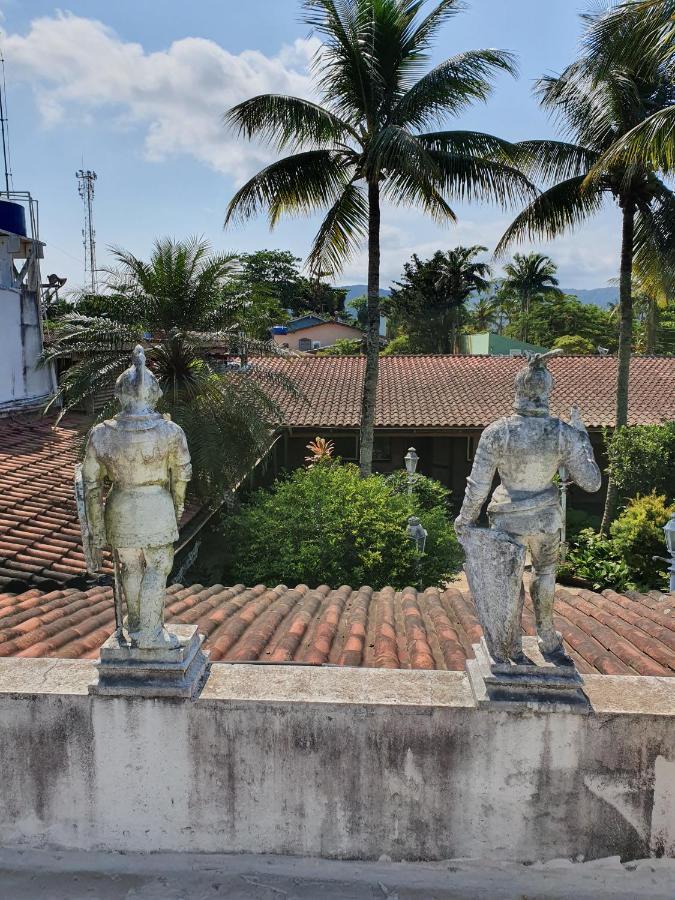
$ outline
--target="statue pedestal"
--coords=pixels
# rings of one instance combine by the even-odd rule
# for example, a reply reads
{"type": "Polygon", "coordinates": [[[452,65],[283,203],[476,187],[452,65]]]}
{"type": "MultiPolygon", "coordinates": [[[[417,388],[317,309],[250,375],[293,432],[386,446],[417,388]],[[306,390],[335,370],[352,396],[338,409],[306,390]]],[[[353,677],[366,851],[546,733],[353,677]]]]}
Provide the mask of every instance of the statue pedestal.
{"type": "Polygon", "coordinates": [[[584,681],[573,665],[557,665],[546,660],[542,655],[536,637],[523,637],[523,653],[531,660],[531,664],[496,663],[491,657],[484,639],[473,647],[475,658],[466,662],[466,668],[477,705],[482,707],[520,709],[527,708],[534,710],[585,713],[590,709],[588,701],[582,689],[584,681]]]}
{"type": "Polygon", "coordinates": [[[140,649],[131,647],[124,631],[120,637],[116,632],[101,647],[97,681],[89,686],[89,693],[100,696],[116,696],[154,698],[174,698],[191,699],[197,696],[208,674],[208,653],[204,653],[201,648],[204,637],[198,633],[196,625],[167,625],[166,630],[177,637],[181,643],[176,649],[140,649]]]}

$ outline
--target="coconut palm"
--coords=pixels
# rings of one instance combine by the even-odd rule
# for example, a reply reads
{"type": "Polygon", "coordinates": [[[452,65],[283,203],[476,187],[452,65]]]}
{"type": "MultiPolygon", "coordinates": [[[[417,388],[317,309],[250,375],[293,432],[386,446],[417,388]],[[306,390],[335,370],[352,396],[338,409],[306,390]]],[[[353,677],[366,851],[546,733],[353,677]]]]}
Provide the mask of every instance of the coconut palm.
{"type": "Polygon", "coordinates": [[[267,208],[271,227],[285,214],[308,214],[327,208],[308,258],[309,270],[338,272],[348,256],[366,239],[368,250],[367,354],[362,401],[359,468],[364,476],[371,472],[379,342],[380,223],[382,202],[416,206],[440,221],[453,222],[456,216],[448,202],[453,199],[489,199],[505,204],[532,192],[526,177],[508,164],[510,144],[484,132],[437,130],[447,118],[490,95],[494,74],[516,70],[511,54],[493,49],[466,51],[450,58],[419,77],[440,26],[460,8],[459,0],[441,0],[423,15],[424,0],[304,0],[305,19],[323,41],[313,64],[320,103],[283,95],[258,95],[232,108],[225,120],[247,138],[262,137],[278,150],[291,150],[291,154],[266,167],[243,186],[229,203],[225,221],[244,220],[267,208]]]}
{"type": "MultiPolygon", "coordinates": [[[[620,271],[620,327],[615,420],[617,428],[627,424],[629,371],[633,321],[631,282],[634,261],[643,272],[655,272],[659,267],[672,272],[675,253],[675,196],[651,165],[620,156],[606,169],[601,162],[635,126],[672,102],[673,84],[665,67],[654,57],[639,62],[615,40],[611,46],[612,64],[607,63],[608,53],[598,53],[604,15],[586,17],[586,29],[581,55],[557,77],[540,78],[536,88],[542,106],[555,116],[572,142],[545,140],[524,142],[520,145],[521,162],[531,174],[555,182],[520,213],[503,236],[496,252],[501,252],[516,239],[553,238],[573,228],[600,210],[605,196],[613,199],[621,210],[622,225],[620,271]]],[[[614,482],[610,479],[602,528],[606,530],[616,509],[617,497],[614,482]]]]}
{"type": "Polygon", "coordinates": [[[482,295],[477,298],[470,310],[470,319],[471,327],[478,333],[489,331],[494,327],[498,325],[500,318],[501,304],[494,296],[482,295]]]}
{"type": "Polygon", "coordinates": [[[447,306],[451,314],[450,319],[451,352],[456,353],[458,348],[457,321],[457,312],[474,293],[487,291],[489,287],[491,271],[487,263],[478,261],[474,258],[479,254],[487,251],[486,247],[476,245],[468,247],[459,246],[440,255],[437,267],[438,275],[436,283],[436,289],[445,296],[447,306]]]}
{"type": "MultiPolygon", "coordinates": [[[[117,267],[108,273],[107,293],[87,300],[85,307],[96,310],[96,315],[70,314],[54,325],[43,359],[64,368],[57,395],[50,403],[62,406],[61,416],[91,399],[110,396],[116,378],[129,365],[131,348],[139,342],[145,345],[148,362],[164,390],[160,407],[185,429],[191,451],[196,492],[205,500],[221,501],[224,490],[233,487],[270,446],[271,430],[279,418],[279,410],[263,390],[265,379],[274,378],[292,391],[292,386],[263,367],[239,363],[221,374],[215,360],[230,355],[240,361],[253,351],[257,355],[275,352],[274,345],[248,339],[242,334],[227,286],[236,269],[237,260],[232,254],[211,254],[208,243],[194,239],[180,243],[168,239],[157,241],[148,263],[122,249],[113,250],[117,267]]],[[[99,420],[117,411],[114,400],[105,405],[99,420]]]]}
{"type": "Polygon", "coordinates": [[[563,295],[558,286],[559,282],[556,276],[557,267],[550,257],[537,252],[531,252],[526,255],[515,253],[512,261],[504,266],[505,277],[499,290],[504,299],[516,299],[520,306],[520,338],[524,341],[528,340],[529,317],[532,301],[553,295],[562,297],[563,295]]]}

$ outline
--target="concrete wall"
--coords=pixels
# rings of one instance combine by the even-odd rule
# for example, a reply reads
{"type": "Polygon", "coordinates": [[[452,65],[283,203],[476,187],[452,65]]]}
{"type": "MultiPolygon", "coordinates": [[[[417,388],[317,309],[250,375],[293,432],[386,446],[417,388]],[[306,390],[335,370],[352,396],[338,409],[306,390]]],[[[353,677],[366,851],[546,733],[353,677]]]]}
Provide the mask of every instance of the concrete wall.
{"type": "Polygon", "coordinates": [[[273,335],[274,342],[281,346],[287,346],[291,349],[300,350],[299,340],[306,339],[313,341],[319,341],[322,348],[333,346],[337,340],[361,340],[364,335],[360,329],[336,322],[328,322],[301,329],[282,335],[273,335]]]}
{"type": "Polygon", "coordinates": [[[3,776],[0,797],[0,846],[135,851],[263,852],[334,857],[421,859],[488,856],[522,861],[581,855],[589,859],[615,854],[628,858],[675,853],[675,679],[588,676],[587,690],[595,711],[588,716],[476,710],[465,674],[217,664],[197,703],[91,698],[85,690],[95,673],[91,662],[7,659],[0,661],[0,756],[3,776]]]}

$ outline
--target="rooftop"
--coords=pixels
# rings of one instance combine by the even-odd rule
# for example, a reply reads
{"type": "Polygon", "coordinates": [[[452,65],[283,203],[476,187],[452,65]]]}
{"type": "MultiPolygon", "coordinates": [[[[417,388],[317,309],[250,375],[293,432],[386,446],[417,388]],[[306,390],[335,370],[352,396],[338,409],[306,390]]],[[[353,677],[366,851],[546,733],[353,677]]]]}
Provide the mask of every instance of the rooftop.
{"type": "Polygon", "coordinates": [[[287,323],[287,330],[292,333],[297,331],[326,324],[341,326],[353,330],[357,327],[355,323],[350,323],[341,321],[328,317],[324,317],[317,315],[312,315],[308,314],[291,320],[287,323]]]}
{"type": "MultiPolygon", "coordinates": [[[[399,669],[463,670],[466,659],[473,656],[471,646],[482,637],[471,595],[454,587],[426,591],[340,587],[289,587],[173,585],[167,589],[167,622],[195,624],[206,637],[205,646],[214,662],[244,662],[291,663],[399,669]]],[[[607,590],[602,593],[560,587],[556,595],[556,626],[561,632],[570,655],[582,674],[675,676],[675,594],[620,594],[607,590]]],[[[114,628],[112,588],[100,586],[84,590],[66,588],[45,593],[35,589],[20,594],[0,593],[0,657],[57,657],[69,659],[93,659],[114,628]]],[[[525,634],[535,634],[531,600],[528,594],[523,620],[525,634]]]]}
{"type": "MultiPolygon", "coordinates": [[[[376,406],[376,428],[482,428],[495,419],[511,412],[514,376],[524,363],[522,358],[478,356],[443,356],[404,355],[381,357],[376,406]]],[[[265,361],[265,365],[284,371],[295,383],[302,397],[291,397],[280,388],[276,399],[284,410],[286,424],[292,427],[355,428],[359,425],[365,357],[323,357],[265,361]]],[[[586,426],[594,429],[614,424],[617,359],[609,356],[565,356],[551,359],[549,367],[556,381],[552,397],[553,413],[568,415],[571,404],[579,403],[586,426]]],[[[675,418],[675,357],[636,357],[631,360],[629,402],[629,424],[655,424],[675,418]]]]}

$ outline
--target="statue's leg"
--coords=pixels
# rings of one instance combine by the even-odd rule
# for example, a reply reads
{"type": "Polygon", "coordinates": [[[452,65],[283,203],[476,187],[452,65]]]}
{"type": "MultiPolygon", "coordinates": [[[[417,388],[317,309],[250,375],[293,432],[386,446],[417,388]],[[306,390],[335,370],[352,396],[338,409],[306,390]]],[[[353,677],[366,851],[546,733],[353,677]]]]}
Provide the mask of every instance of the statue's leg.
{"type": "Polygon", "coordinates": [[[533,575],[530,588],[531,592],[540,647],[544,654],[564,654],[561,635],[555,629],[553,619],[556,571],[559,554],[559,534],[534,535],[530,541],[533,575]]]}
{"type": "Polygon", "coordinates": [[[138,642],[140,647],[148,648],[159,647],[169,648],[179,646],[179,640],[168,633],[163,627],[166,581],[172,567],[174,553],[172,545],[144,549],[145,567],[141,588],[140,629],[138,642]]]}
{"type": "Polygon", "coordinates": [[[119,561],[119,572],[122,584],[122,588],[127,610],[127,630],[134,640],[140,626],[140,600],[141,586],[145,565],[142,551],[135,549],[123,548],[115,551],[118,555],[119,561]]]}

